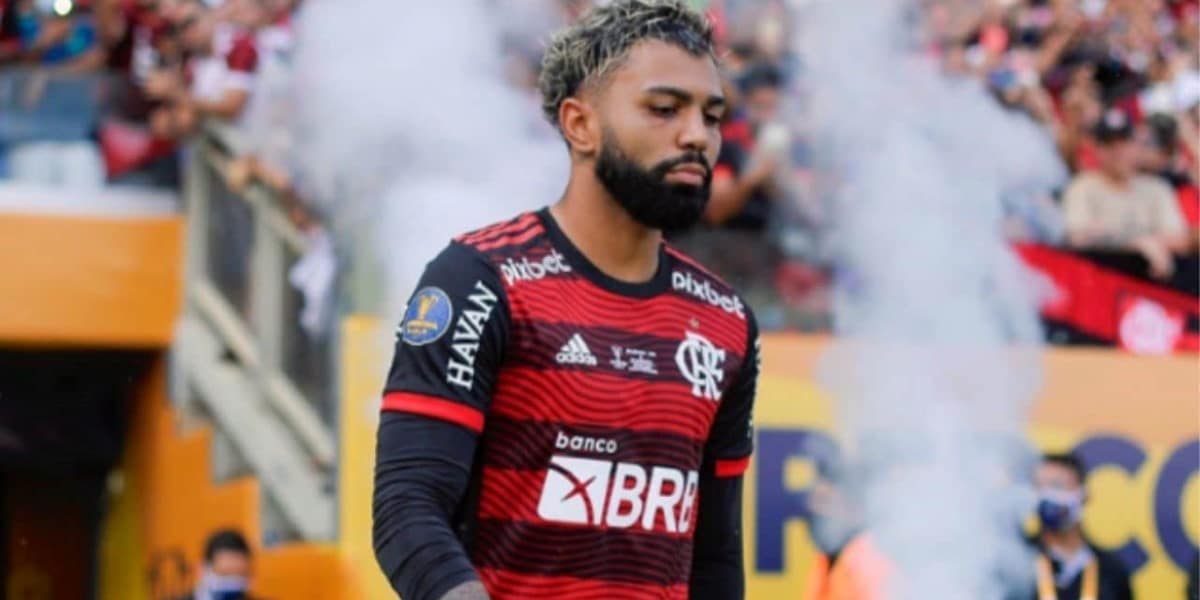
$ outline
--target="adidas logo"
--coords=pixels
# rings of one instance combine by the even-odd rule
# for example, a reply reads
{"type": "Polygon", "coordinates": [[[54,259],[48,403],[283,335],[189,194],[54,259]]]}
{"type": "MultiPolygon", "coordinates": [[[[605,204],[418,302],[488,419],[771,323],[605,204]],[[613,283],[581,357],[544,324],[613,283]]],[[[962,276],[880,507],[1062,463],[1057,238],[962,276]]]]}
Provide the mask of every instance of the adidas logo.
{"type": "Polygon", "coordinates": [[[575,333],[562,347],[555,357],[558,364],[569,364],[595,366],[598,364],[598,360],[591,352],[585,341],[579,333],[575,333]]]}

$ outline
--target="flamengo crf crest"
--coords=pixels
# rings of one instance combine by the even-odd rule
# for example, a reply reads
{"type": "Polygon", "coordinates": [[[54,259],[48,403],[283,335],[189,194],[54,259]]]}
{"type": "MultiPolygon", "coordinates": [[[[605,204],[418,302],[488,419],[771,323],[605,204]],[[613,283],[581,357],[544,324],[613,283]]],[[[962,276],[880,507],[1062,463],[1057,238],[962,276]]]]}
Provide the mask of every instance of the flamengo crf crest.
{"type": "Polygon", "coordinates": [[[697,397],[718,400],[720,395],[719,385],[725,375],[721,366],[725,360],[726,352],[716,347],[711,341],[697,333],[685,331],[686,339],[680,343],[675,355],[676,364],[680,372],[692,385],[692,394],[697,397]]]}

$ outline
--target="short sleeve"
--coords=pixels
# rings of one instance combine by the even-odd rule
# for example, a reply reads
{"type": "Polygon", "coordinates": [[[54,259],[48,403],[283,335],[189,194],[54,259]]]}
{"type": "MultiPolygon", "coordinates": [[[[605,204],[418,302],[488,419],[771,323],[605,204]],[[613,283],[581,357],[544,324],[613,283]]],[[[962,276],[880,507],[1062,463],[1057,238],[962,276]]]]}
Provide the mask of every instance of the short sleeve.
{"type": "Polygon", "coordinates": [[[502,286],[496,271],[486,258],[470,247],[453,242],[427,265],[396,332],[395,352],[385,388],[382,410],[406,412],[452,422],[479,434],[482,430],[507,342],[510,317],[502,286]]]}
{"type": "Polygon", "coordinates": [[[742,475],[748,466],[753,449],[753,429],[752,416],[759,374],[761,367],[761,343],[757,325],[752,313],[748,313],[748,326],[747,347],[736,378],[723,395],[707,440],[705,451],[706,462],[711,463],[718,477],[734,477],[742,475]]]}
{"type": "Polygon", "coordinates": [[[257,70],[259,58],[254,38],[247,36],[239,36],[234,42],[232,47],[226,58],[227,75],[226,80],[229,87],[237,90],[248,91],[253,88],[255,74],[257,70]]]}

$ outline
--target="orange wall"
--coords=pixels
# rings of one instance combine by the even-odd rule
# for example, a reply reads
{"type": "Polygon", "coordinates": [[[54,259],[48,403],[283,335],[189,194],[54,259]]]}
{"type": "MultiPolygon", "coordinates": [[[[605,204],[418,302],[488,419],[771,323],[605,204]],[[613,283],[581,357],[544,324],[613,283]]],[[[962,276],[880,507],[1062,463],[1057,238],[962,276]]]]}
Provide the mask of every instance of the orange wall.
{"type": "Polygon", "coordinates": [[[229,526],[242,531],[254,548],[256,575],[252,592],[266,599],[336,599],[341,597],[343,570],[335,548],[317,544],[296,544],[266,549],[261,548],[260,487],[253,478],[245,478],[214,485],[209,456],[212,431],[205,427],[182,432],[176,412],[167,404],[164,368],[160,361],[142,387],[133,413],[121,473],[124,487],[116,497],[105,528],[102,563],[101,598],[108,600],[156,600],[189,590],[199,569],[203,544],[212,531],[229,526]]]}
{"type": "Polygon", "coordinates": [[[183,226],[180,217],[94,217],[0,212],[0,303],[0,344],[110,347],[163,347],[169,342],[181,300],[183,226]]]}

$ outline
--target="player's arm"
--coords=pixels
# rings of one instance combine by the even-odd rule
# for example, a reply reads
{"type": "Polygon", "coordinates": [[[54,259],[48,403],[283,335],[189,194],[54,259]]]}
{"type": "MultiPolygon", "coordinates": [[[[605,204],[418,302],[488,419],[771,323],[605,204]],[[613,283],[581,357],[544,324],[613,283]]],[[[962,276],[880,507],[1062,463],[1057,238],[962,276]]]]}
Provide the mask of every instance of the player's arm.
{"type": "Polygon", "coordinates": [[[753,447],[752,412],[759,368],[758,332],[753,316],[749,315],[749,332],[745,358],[735,381],[722,398],[705,449],[705,458],[699,480],[699,494],[689,597],[693,600],[736,600],[744,597],[743,541],[742,536],[742,492],[743,474],[749,462],[753,447]]]}
{"type": "Polygon", "coordinates": [[[471,478],[478,438],[481,433],[508,334],[509,311],[497,273],[483,257],[468,247],[453,243],[429,264],[397,333],[396,351],[384,395],[378,433],[373,508],[373,539],[376,558],[392,586],[406,600],[429,600],[447,598],[487,598],[455,529],[471,478]]]}

